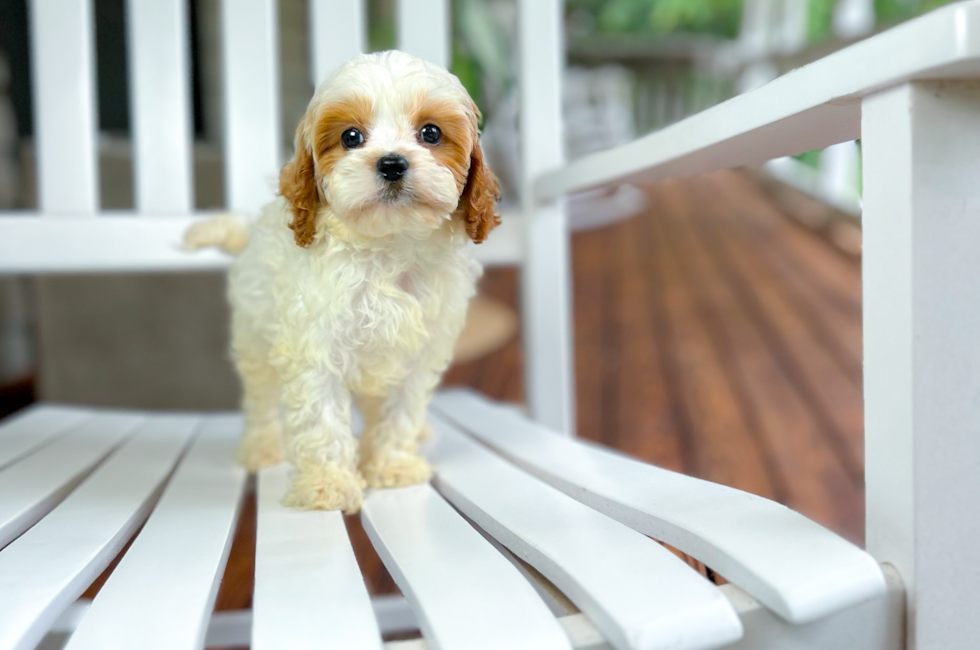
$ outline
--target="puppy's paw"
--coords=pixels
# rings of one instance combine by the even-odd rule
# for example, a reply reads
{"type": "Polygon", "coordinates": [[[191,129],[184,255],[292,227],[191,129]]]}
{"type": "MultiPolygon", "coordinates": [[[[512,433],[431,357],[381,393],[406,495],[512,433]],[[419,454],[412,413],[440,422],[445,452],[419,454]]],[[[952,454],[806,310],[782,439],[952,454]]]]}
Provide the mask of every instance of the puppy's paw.
{"type": "Polygon", "coordinates": [[[394,488],[424,483],[429,481],[432,475],[432,468],[425,459],[415,454],[402,452],[388,455],[372,457],[361,463],[361,472],[367,482],[368,486],[372,488],[394,488]]]}
{"type": "Polygon", "coordinates": [[[260,469],[281,463],[284,458],[281,436],[281,431],[278,425],[267,425],[260,430],[247,430],[238,446],[235,457],[236,461],[250,472],[254,473],[260,469]]]}
{"type": "Polygon", "coordinates": [[[420,428],[416,439],[419,444],[426,442],[432,438],[433,433],[431,425],[426,421],[420,428]]]}
{"type": "Polygon", "coordinates": [[[346,514],[353,514],[359,511],[363,497],[364,480],[356,470],[332,465],[325,465],[316,461],[299,462],[296,468],[291,487],[283,499],[282,504],[287,507],[308,510],[341,510],[346,514]]]}

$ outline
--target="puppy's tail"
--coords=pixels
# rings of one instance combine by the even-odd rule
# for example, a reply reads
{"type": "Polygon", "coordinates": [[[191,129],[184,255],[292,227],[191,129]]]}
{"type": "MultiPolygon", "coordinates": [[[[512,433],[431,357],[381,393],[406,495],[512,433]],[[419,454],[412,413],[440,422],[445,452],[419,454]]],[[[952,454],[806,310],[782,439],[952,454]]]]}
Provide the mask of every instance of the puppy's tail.
{"type": "Polygon", "coordinates": [[[249,235],[248,225],[241,219],[229,214],[223,214],[194,224],[184,233],[183,248],[188,251],[205,248],[216,247],[232,255],[236,255],[242,252],[248,243],[249,235]]]}

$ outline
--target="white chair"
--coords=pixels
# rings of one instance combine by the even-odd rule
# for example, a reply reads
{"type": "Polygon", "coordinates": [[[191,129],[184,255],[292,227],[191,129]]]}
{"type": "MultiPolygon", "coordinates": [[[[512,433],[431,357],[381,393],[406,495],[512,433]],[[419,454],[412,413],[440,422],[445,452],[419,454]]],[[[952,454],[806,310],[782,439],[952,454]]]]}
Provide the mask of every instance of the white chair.
{"type": "MultiPolygon", "coordinates": [[[[383,644],[391,650],[668,648],[947,650],[974,648],[980,571],[974,557],[980,535],[980,310],[977,299],[980,228],[980,2],[963,2],[892,30],[635,142],[564,165],[560,148],[561,3],[557,0],[519,1],[525,191],[523,219],[492,261],[523,264],[529,405],[534,421],[468,392],[441,393],[433,406],[435,485],[377,492],[367,497],[362,517],[373,543],[400,586],[423,639],[383,644]],[[655,180],[750,164],[859,137],[864,143],[868,554],[777,503],[643,464],[572,438],[567,243],[561,196],[627,179],[655,180]],[[734,584],[717,588],[646,536],[667,542],[704,562],[734,584]],[[555,587],[582,612],[567,613],[555,587]]],[[[210,616],[247,476],[229,461],[240,423],[236,415],[136,413],[41,404],[1,425],[0,440],[0,650],[32,648],[52,631],[70,635],[70,650],[250,646],[257,649],[382,648],[380,632],[405,626],[403,601],[370,601],[338,513],[288,511],[277,504],[287,479],[281,466],[258,476],[258,540],[253,611],[210,616]],[[71,605],[138,529],[138,536],[93,603],[71,605]]],[[[0,270],[9,273],[178,269],[224,265],[219,255],[189,257],[175,248],[191,214],[186,17],[184,0],[130,0],[129,7],[138,214],[98,218],[90,0],[34,0],[31,13],[40,201],[39,214],[0,216],[0,270]]],[[[277,134],[275,0],[225,0],[223,16],[228,207],[250,211],[271,197],[268,182],[282,161],[277,134]]],[[[312,1],[316,76],[361,47],[361,2],[312,1]]],[[[403,0],[400,24],[403,48],[445,62],[447,49],[445,0],[403,0]]]]}

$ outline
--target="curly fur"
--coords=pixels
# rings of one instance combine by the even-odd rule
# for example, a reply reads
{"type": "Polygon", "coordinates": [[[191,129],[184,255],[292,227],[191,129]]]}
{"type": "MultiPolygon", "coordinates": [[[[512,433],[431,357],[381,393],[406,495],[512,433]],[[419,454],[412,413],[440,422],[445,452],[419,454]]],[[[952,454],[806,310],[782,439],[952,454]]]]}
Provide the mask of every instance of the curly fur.
{"type": "MultiPolygon", "coordinates": [[[[468,240],[481,241],[498,221],[493,210],[498,187],[479,150],[476,108],[457,79],[441,68],[396,51],[356,58],[318,89],[297,131],[295,159],[282,169],[279,197],[249,227],[247,244],[230,269],[233,356],[242,382],[246,428],[237,458],[251,470],[287,458],[294,466],[293,484],[283,503],[300,508],[358,510],[363,486],[390,487],[426,481],[432,472],[416,448],[427,432],[426,412],[432,393],[449,362],[481,269],[469,254],[468,240]],[[392,152],[405,156],[411,166],[397,187],[379,177],[376,159],[392,152]],[[443,124],[444,142],[433,147],[418,139],[419,120],[443,124]],[[340,134],[354,125],[365,133],[364,146],[348,150],[339,145],[340,134]],[[356,398],[367,422],[359,444],[351,434],[351,405],[356,398]]],[[[228,233],[206,232],[200,241],[223,241],[228,233]]]]}

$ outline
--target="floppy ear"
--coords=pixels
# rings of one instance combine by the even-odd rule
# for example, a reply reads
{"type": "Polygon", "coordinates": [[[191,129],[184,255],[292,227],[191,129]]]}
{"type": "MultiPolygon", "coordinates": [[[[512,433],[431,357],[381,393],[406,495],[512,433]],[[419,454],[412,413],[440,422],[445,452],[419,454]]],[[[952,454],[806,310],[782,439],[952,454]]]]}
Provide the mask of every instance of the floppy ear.
{"type": "Polygon", "coordinates": [[[304,127],[301,123],[296,136],[296,151],[294,160],[284,165],[280,173],[279,184],[279,192],[289,203],[294,216],[289,226],[293,231],[296,244],[304,249],[313,243],[315,232],[315,220],[319,201],[319,197],[312,154],[304,138],[304,127]]]}
{"type": "Polygon", "coordinates": [[[481,243],[493,228],[500,224],[500,220],[495,211],[500,192],[498,182],[494,174],[485,163],[483,153],[477,135],[474,139],[474,145],[470,158],[468,177],[460,198],[458,206],[454,214],[462,219],[467,235],[476,243],[481,243]]]}

